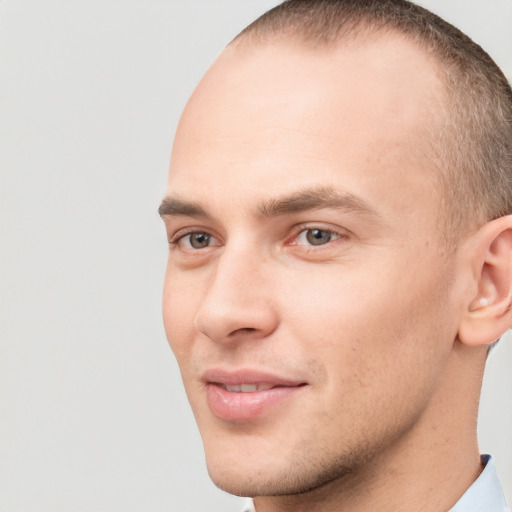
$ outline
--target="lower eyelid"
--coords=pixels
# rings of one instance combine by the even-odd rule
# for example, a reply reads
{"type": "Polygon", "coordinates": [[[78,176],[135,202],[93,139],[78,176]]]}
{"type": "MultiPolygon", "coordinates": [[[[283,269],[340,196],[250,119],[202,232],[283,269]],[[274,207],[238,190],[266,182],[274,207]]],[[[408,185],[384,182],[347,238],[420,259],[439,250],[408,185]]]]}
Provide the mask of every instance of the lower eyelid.
{"type": "Polygon", "coordinates": [[[184,244],[181,248],[190,252],[200,252],[210,248],[217,247],[221,245],[219,239],[206,230],[194,230],[187,232],[177,233],[169,240],[169,244],[173,247],[178,247],[184,244]],[[193,247],[189,239],[187,243],[186,238],[196,234],[204,234],[209,236],[209,245],[202,247],[193,247]]]}
{"type": "MultiPolygon", "coordinates": [[[[286,245],[292,245],[313,248],[317,247],[320,248],[325,246],[332,242],[342,239],[348,238],[347,232],[342,232],[332,229],[324,228],[320,226],[312,226],[310,227],[301,227],[289,239],[286,245]],[[316,245],[308,243],[297,243],[299,236],[309,231],[312,231],[316,229],[331,234],[332,238],[327,242],[316,245]]],[[[217,237],[207,230],[195,229],[188,230],[181,230],[168,237],[168,244],[173,247],[177,246],[188,237],[194,234],[203,233],[210,236],[210,245],[203,248],[195,248],[190,246],[190,240],[186,246],[186,249],[196,252],[213,247],[221,246],[221,242],[217,237]]]]}

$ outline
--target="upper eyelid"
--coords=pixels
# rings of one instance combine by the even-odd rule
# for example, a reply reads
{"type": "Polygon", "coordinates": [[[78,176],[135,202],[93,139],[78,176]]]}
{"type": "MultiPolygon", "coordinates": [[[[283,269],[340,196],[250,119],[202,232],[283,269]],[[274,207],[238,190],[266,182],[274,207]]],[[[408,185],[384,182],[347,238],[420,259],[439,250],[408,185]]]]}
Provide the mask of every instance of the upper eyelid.
{"type": "Polygon", "coordinates": [[[188,235],[196,233],[203,233],[207,234],[216,239],[219,240],[220,238],[213,230],[205,228],[198,226],[193,227],[186,227],[175,230],[171,236],[168,236],[169,243],[173,243],[178,241],[188,235]]]}
{"type": "MultiPolygon", "coordinates": [[[[290,228],[286,228],[289,234],[284,237],[286,243],[298,237],[302,232],[315,229],[330,232],[341,237],[347,237],[351,235],[350,230],[321,221],[309,221],[305,222],[302,222],[290,228]]],[[[195,233],[205,233],[219,241],[223,241],[223,238],[217,234],[216,230],[198,225],[200,226],[189,226],[174,230],[172,235],[168,236],[169,243],[174,243],[186,236],[195,233]]]]}
{"type": "Polygon", "coordinates": [[[313,227],[298,230],[295,235],[292,236],[286,244],[286,245],[310,249],[321,250],[327,248],[331,244],[336,241],[348,238],[348,234],[334,229],[328,229],[313,227]],[[312,244],[304,244],[298,243],[299,237],[305,232],[310,231],[316,229],[335,235],[335,238],[323,244],[316,245],[312,244]]]}
{"type": "Polygon", "coordinates": [[[298,236],[301,232],[317,229],[324,231],[330,232],[338,235],[341,237],[347,237],[351,235],[351,231],[346,228],[343,228],[339,226],[335,226],[328,223],[319,221],[319,222],[312,221],[298,224],[293,230],[294,236],[298,236]]]}
{"type": "MultiPolygon", "coordinates": [[[[219,242],[217,238],[212,235],[208,233],[199,231],[197,232],[193,231],[193,232],[184,234],[178,237],[175,241],[171,241],[170,243],[177,246],[182,244],[184,240],[192,235],[197,234],[206,234],[208,237],[208,241],[212,241],[219,242]]],[[[192,242],[189,238],[187,250],[200,251],[213,247],[218,247],[221,243],[215,243],[209,244],[204,247],[200,247],[200,248],[192,246],[192,242]]]]}
{"type": "MultiPolygon", "coordinates": [[[[222,239],[210,230],[201,228],[193,227],[188,228],[184,228],[175,232],[173,236],[168,238],[169,246],[176,248],[181,248],[182,252],[183,251],[191,252],[190,251],[199,253],[205,250],[213,247],[217,248],[223,244],[222,239]],[[215,242],[205,247],[197,248],[188,247],[183,245],[184,244],[183,239],[189,236],[198,233],[202,233],[209,236],[209,238],[215,242]]],[[[190,240],[189,242],[190,246],[191,244],[190,240]]]]}

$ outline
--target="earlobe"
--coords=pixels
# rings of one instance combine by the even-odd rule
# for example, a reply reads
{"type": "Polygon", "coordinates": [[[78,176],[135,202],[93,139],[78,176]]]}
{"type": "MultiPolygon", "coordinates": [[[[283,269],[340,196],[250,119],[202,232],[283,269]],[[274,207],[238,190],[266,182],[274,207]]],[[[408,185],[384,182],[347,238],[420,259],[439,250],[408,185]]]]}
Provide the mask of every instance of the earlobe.
{"type": "Polygon", "coordinates": [[[469,299],[459,326],[458,339],[463,343],[474,346],[491,344],[503,334],[512,324],[512,215],[501,217],[486,224],[474,235],[471,246],[472,252],[470,260],[473,268],[473,274],[476,281],[473,294],[469,299]]]}

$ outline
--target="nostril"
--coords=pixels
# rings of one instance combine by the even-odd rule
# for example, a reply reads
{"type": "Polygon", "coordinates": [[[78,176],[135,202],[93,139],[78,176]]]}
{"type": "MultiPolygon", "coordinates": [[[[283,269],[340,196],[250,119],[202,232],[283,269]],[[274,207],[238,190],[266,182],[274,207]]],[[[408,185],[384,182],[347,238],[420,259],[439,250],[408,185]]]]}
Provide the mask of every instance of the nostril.
{"type": "Polygon", "coordinates": [[[243,328],[237,329],[236,333],[237,332],[242,333],[247,332],[245,333],[250,333],[256,331],[256,328],[252,328],[246,327],[248,328],[243,328]]]}

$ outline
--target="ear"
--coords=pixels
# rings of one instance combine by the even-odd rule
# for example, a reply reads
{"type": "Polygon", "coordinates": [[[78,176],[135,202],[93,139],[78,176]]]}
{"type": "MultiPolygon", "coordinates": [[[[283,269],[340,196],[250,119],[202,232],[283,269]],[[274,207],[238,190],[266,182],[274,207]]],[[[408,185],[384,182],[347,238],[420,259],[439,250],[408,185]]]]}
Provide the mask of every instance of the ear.
{"type": "Polygon", "coordinates": [[[458,338],[462,343],[473,346],[482,345],[489,345],[499,338],[512,324],[512,215],[508,215],[489,222],[471,237],[469,260],[471,264],[474,286],[465,306],[459,327],[458,338]]]}

